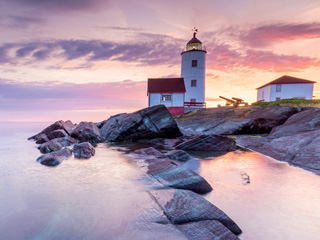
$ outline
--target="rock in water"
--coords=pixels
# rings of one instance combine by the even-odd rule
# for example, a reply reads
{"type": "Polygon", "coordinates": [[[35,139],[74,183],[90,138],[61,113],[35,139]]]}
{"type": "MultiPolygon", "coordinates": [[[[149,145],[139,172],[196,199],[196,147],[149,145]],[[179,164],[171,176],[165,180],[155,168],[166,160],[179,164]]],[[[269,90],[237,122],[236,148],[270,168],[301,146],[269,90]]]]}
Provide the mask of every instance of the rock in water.
{"type": "Polygon", "coordinates": [[[62,138],[56,138],[46,142],[40,145],[38,148],[39,149],[41,153],[47,153],[57,151],[63,148],[64,147],[69,146],[78,142],[77,140],[71,137],[64,137],[62,138]]]}
{"type": "Polygon", "coordinates": [[[155,106],[149,107],[130,114],[120,114],[112,117],[105,122],[101,128],[102,135],[107,141],[112,142],[132,141],[140,139],[163,138],[173,138],[181,136],[182,134],[177,125],[175,121],[172,117],[170,113],[164,105],[157,105],[155,106]]]}
{"type": "Polygon", "coordinates": [[[176,163],[169,159],[164,159],[155,158],[151,159],[146,159],[145,161],[148,165],[148,173],[155,178],[165,186],[180,189],[186,189],[200,194],[204,194],[212,191],[212,188],[208,182],[198,174],[191,170],[178,166],[176,163]]]}
{"type": "Polygon", "coordinates": [[[95,150],[93,146],[88,142],[83,142],[79,144],[75,144],[73,148],[74,156],[77,158],[87,159],[95,155],[95,150]]]}
{"type": "Polygon", "coordinates": [[[51,132],[47,135],[50,140],[57,138],[65,137],[68,136],[67,132],[63,129],[59,129],[55,130],[51,132]]]}
{"type": "Polygon", "coordinates": [[[189,151],[222,151],[220,152],[228,151],[232,151],[236,150],[236,142],[232,139],[228,137],[217,135],[200,135],[198,136],[192,137],[188,140],[187,140],[176,146],[177,150],[178,149],[189,151]]]}
{"type": "Polygon", "coordinates": [[[39,161],[42,165],[51,166],[56,166],[60,164],[64,159],[67,159],[72,156],[72,152],[70,149],[66,148],[65,148],[58,151],[50,153],[40,156],[37,160],[38,163],[39,161]]]}
{"type": "Polygon", "coordinates": [[[56,130],[61,129],[65,130],[65,132],[69,134],[75,126],[72,122],[68,120],[64,122],[65,121],[60,120],[49,126],[43,130],[39,133],[29,138],[28,139],[28,140],[32,140],[33,139],[37,141],[41,135],[43,136],[42,134],[48,135],[50,133],[56,130]]]}
{"type": "MultiPolygon", "coordinates": [[[[199,195],[187,190],[162,190],[160,191],[154,191],[150,192],[152,197],[161,207],[165,214],[172,224],[178,225],[180,230],[189,234],[187,235],[192,235],[193,231],[197,236],[197,233],[208,234],[207,231],[214,235],[215,234],[221,237],[225,235],[228,236],[232,233],[238,235],[242,232],[236,223],[221,210],[199,195]],[[208,222],[204,221],[212,221],[213,226],[208,229],[208,222]],[[197,228],[193,230],[192,226],[197,226],[197,228]],[[191,226],[184,225],[192,223],[191,226]],[[216,222],[222,223],[218,225],[216,222]]],[[[228,239],[236,239],[233,234],[233,238],[225,238],[228,239]]],[[[193,239],[203,239],[201,238],[190,238],[193,239]]]]}
{"type": "Polygon", "coordinates": [[[165,155],[156,149],[152,147],[147,147],[149,148],[144,148],[135,150],[133,153],[142,156],[140,157],[149,158],[166,158],[166,155],[165,155]]]}
{"type": "Polygon", "coordinates": [[[104,141],[103,136],[102,138],[100,130],[94,123],[90,122],[84,122],[80,124],[71,132],[71,137],[72,137],[80,141],[81,142],[89,142],[92,144],[94,144],[99,143],[104,141]]]}
{"type": "Polygon", "coordinates": [[[183,162],[185,162],[191,159],[192,158],[189,154],[182,150],[173,150],[168,153],[167,152],[167,157],[173,160],[177,160],[183,162]]]}

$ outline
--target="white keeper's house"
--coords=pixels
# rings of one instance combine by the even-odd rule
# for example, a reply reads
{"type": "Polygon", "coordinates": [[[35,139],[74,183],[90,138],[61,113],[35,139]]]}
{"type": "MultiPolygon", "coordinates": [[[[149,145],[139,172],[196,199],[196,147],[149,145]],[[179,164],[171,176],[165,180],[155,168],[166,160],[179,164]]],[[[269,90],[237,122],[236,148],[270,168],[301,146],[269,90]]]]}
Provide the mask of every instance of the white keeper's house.
{"type": "Polygon", "coordinates": [[[206,49],[200,40],[196,38],[197,29],[194,29],[193,38],[187,43],[181,54],[181,78],[148,78],[148,106],[152,106],[160,104],[164,104],[168,108],[172,115],[180,115],[191,109],[205,108],[206,105],[205,100],[205,71],[206,49]]]}
{"type": "Polygon", "coordinates": [[[283,76],[272,81],[256,89],[258,90],[257,97],[257,101],[265,101],[263,102],[276,101],[282,99],[296,98],[299,99],[309,99],[309,100],[313,98],[313,89],[315,81],[308,80],[284,75],[283,76]]]}

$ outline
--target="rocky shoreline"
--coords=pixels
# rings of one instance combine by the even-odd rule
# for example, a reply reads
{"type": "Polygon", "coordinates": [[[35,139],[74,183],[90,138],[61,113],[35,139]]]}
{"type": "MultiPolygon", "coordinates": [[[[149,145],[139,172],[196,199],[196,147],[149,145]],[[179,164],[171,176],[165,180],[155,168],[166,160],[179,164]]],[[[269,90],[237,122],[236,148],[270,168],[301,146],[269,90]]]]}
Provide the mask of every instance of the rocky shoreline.
{"type": "Polygon", "coordinates": [[[263,108],[256,106],[236,108],[229,107],[205,109],[189,113],[175,119],[179,127],[184,134],[188,136],[203,134],[207,135],[215,134],[231,136],[235,139],[238,146],[250,149],[278,160],[287,162],[291,165],[301,167],[320,176],[320,148],[318,144],[320,137],[320,109],[308,107],[306,108],[300,108],[285,106],[269,106],[263,108]]]}
{"type": "Polygon", "coordinates": [[[215,151],[219,152],[234,151],[237,143],[231,138],[214,134],[208,135],[184,136],[169,112],[163,105],[157,105],[129,114],[119,114],[99,123],[85,122],[74,124],[70,121],[59,121],[49,126],[39,133],[29,138],[39,144],[38,148],[43,155],[36,160],[46,166],[57,166],[74,154],[74,158],[89,158],[95,154],[94,146],[100,143],[110,143],[115,144],[132,142],[150,146],[127,151],[137,164],[146,169],[147,176],[158,185],[157,190],[149,190],[149,196],[161,209],[166,220],[165,224],[170,224],[188,239],[240,239],[236,236],[242,232],[238,225],[222,211],[201,196],[213,190],[211,185],[197,173],[181,166],[181,162],[189,161],[192,157],[185,151],[215,151]]]}
{"type": "MultiPolygon", "coordinates": [[[[188,239],[240,239],[236,236],[241,234],[241,229],[224,213],[200,195],[210,192],[213,188],[206,180],[197,173],[180,165],[193,158],[186,152],[208,151],[221,153],[235,150],[240,147],[249,148],[282,161],[286,161],[290,164],[302,167],[320,175],[320,150],[317,145],[317,141],[320,137],[320,109],[314,108],[298,108],[278,106],[261,108],[252,106],[240,108],[221,108],[205,109],[189,113],[179,117],[174,120],[167,109],[162,105],[158,105],[129,114],[119,114],[99,123],[85,122],[74,124],[70,121],[59,121],[51,125],[39,133],[29,138],[39,144],[38,148],[43,155],[36,160],[45,166],[57,166],[74,154],[75,158],[87,159],[95,155],[94,147],[99,143],[110,143],[118,145],[122,143],[134,143],[134,149],[127,149],[126,153],[140,166],[146,170],[146,175],[158,185],[157,189],[149,191],[150,198],[157,204],[162,211],[166,219],[166,224],[170,224],[180,231],[188,239]]],[[[242,177],[246,184],[251,182],[249,176],[244,173],[242,177]]]]}

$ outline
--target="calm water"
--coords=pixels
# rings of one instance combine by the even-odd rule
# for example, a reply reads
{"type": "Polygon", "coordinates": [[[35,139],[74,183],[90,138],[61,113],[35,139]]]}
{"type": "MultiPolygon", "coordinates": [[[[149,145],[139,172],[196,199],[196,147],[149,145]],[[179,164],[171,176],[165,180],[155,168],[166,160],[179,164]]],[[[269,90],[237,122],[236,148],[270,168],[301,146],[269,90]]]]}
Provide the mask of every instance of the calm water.
{"type": "MultiPolygon", "coordinates": [[[[34,142],[25,140],[30,136],[42,130],[48,123],[37,124],[1,123],[0,128],[0,239],[113,239],[117,240],[132,239],[142,240],[171,239],[180,240],[184,237],[171,226],[155,223],[161,216],[161,212],[150,199],[146,191],[150,188],[150,184],[144,177],[143,170],[133,161],[114,148],[102,143],[96,149],[96,155],[89,160],[78,160],[73,158],[63,161],[60,166],[53,168],[43,166],[35,161],[40,154],[34,142]]],[[[204,197],[224,211],[237,222],[244,232],[240,239],[319,239],[320,231],[320,177],[308,172],[251,152],[242,152],[238,151],[218,157],[208,157],[187,162],[185,166],[198,172],[210,182],[215,190],[204,197]],[[251,183],[243,186],[240,172],[245,171],[250,177],[251,183]]]]}

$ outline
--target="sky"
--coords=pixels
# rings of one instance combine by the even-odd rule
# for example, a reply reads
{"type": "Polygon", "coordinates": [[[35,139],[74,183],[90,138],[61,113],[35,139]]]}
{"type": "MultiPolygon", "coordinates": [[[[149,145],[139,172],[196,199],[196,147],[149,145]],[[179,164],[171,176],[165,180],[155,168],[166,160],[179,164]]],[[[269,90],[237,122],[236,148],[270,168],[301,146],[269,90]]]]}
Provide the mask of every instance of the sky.
{"type": "Polygon", "coordinates": [[[161,77],[180,77],[181,51],[192,37],[194,27],[198,28],[197,38],[201,40],[207,49],[206,64],[206,101],[208,107],[214,107],[218,104],[224,104],[218,96],[241,98],[250,103],[256,101],[257,87],[285,75],[317,81],[314,87],[314,97],[320,100],[320,0],[270,0],[266,1],[246,0],[160,0],[11,0],[0,0],[0,121],[42,121],[71,120],[75,122],[86,121],[102,121],[113,115],[124,112],[132,112],[147,106],[147,79],[161,77]]]}

